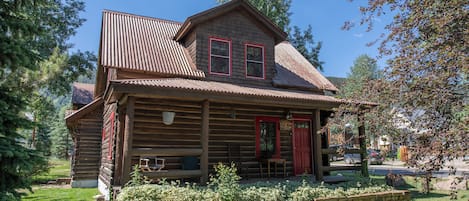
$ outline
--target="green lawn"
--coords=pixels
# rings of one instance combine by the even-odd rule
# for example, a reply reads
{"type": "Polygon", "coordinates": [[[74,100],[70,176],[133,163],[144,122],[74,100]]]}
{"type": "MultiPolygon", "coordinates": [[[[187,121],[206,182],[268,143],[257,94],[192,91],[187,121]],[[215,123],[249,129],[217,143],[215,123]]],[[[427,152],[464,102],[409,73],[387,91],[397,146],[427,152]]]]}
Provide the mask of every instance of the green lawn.
{"type": "MultiPolygon", "coordinates": [[[[420,180],[416,181],[414,177],[409,176],[405,176],[406,185],[399,187],[396,188],[399,190],[407,190],[411,192],[411,194],[412,200],[419,201],[428,201],[426,200],[435,201],[446,201],[450,199],[450,192],[448,191],[437,190],[433,190],[428,194],[424,194],[420,192],[422,188],[421,185],[420,180]]],[[[458,199],[456,200],[463,201],[468,201],[469,199],[469,190],[462,190],[458,191],[458,199]]],[[[380,182],[381,183],[385,183],[385,181],[384,176],[380,176],[372,175],[370,177],[375,180],[380,182]]]]}
{"type": "Polygon", "coordinates": [[[36,184],[44,184],[51,180],[54,180],[58,178],[65,178],[70,177],[70,161],[66,160],[51,159],[50,161],[49,159],[49,168],[50,166],[49,172],[37,176],[33,176],[33,183],[36,184]]]}
{"type": "Polygon", "coordinates": [[[93,196],[98,194],[97,188],[59,188],[61,187],[51,188],[39,186],[34,186],[33,189],[34,193],[21,198],[22,200],[29,201],[61,201],[65,200],[72,201],[94,201],[93,196]]]}
{"type": "Polygon", "coordinates": [[[48,181],[55,180],[58,178],[65,178],[70,177],[70,161],[64,160],[51,159],[49,162],[50,169],[49,172],[33,177],[33,183],[36,184],[32,187],[33,189],[33,193],[28,192],[26,196],[22,197],[22,200],[31,201],[60,201],[64,200],[75,201],[90,201],[94,200],[92,196],[99,194],[97,188],[72,188],[68,185],[37,185],[40,184],[46,184],[48,181]]]}
{"type": "MultiPolygon", "coordinates": [[[[416,181],[414,177],[405,177],[406,183],[408,183],[404,186],[397,188],[400,189],[409,190],[411,193],[412,199],[416,201],[425,201],[429,200],[434,201],[445,201],[450,199],[450,193],[449,191],[437,190],[433,190],[428,194],[426,194],[420,193],[421,188],[422,189],[420,180],[416,181]]],[[[469,199],[469,190],[459,190],[457,196],[458,194],[458,199],[456,200],[463,201],[468,201],[469,199]]]]}

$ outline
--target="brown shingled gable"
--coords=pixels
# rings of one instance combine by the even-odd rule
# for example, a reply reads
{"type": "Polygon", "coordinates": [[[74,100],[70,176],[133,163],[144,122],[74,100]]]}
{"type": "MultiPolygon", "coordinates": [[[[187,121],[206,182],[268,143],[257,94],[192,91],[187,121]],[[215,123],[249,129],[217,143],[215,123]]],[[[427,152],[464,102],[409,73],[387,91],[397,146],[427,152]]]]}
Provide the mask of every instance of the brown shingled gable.
{"type": "Polygon", "coordinates": [[[199,24],[234,10],[240,8],[244,11],[253,16],[252,19],[258,20],[261,24],[265,26],[273,35],[275,39],[276,43],[280,43],[286,39],[287,35],[283,30],[271,21],[271,20],[261,13],[248,2],[245,0],[232,0],[219,6],[213,8],[194,15],[187,18],[183,24],[174,37],[175,41],[179,41],[185,37],[193,28],[199,24]]]}

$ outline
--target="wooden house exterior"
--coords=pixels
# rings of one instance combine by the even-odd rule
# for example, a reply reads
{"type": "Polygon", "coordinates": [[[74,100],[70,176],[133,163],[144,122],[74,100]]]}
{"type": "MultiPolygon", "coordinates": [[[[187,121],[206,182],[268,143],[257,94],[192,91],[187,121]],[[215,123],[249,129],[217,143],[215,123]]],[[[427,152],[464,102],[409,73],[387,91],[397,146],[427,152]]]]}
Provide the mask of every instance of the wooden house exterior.
{"type": "Polygon", "coordinates": [[[94,88],[94,84],[74,83],[72,91],[72,105],[73,113],[65,118],[73,141],[73,152],[71,158],[71,187],[96,187],[98,178],[101,155],[101,133],[102,125],[103,101],[101,97],[93,100],[94,88]]]}
{"type": "MultiPolygon", "coordinates": [[[[150,178],[200,178],[200,182],[206,182],[214,164],[230,161],[234,154],[238,156],[241,177],[260,177],[260,164],[264,158],[284,159],[287,175],[314,174],[323,174],[318,168],[322,168],[321,135],[316,135],[333,108],[343,102],[326,94],[337,90],[334,85],[318,72],[286,39],[287,34],[244,0],[234,0],[190,17],[183,23],[112,11],[104,11],[103,16],[97,78],[93,98],[101,103],[101,116],[102,127],[97,134],[101,137],[98,185],[101,192],[106,195],[110,188],[124,185],[129,179],[129,174],[142,157],[156,157],[166,159],[163,171],[143,172],[150,178]],[[162,119],[163,112],[173,112],[175,118],[168,126],[162,119]],[[187,168],[187,159],[196,159],[196,167],[187,168]]],[[[75,113],[67,118],[81,119],[75,113]]],[[[70,122],[70,126],[79,124],[70,122]]]]}

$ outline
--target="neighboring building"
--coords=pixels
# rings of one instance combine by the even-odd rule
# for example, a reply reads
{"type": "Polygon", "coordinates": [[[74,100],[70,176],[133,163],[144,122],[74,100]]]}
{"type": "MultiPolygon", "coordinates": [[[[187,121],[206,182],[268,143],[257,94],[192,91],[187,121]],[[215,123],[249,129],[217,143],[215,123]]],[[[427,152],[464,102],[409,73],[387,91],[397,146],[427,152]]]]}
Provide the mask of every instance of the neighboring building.
{"type": "Polygon", "coordinates": [[[66,118],[67,124],[75,137],[75,174],[80,174],[80,153],[89,152],[99,156],[100,160],[93,162],[93,171],[99,168],[99,176],[93,175],[98,182],[99,190],[106,196],[109,189],[124,185],[128,180],[133,165],[140,163],[140,159],[147,157],[157,157],[165,160],[165,166],[162,171],[144,172],[149,178],[200,178],[200,182],[206,182],[214,164],[221,162],[229,162],[234,155],[238,155],[239,165],[244,167],[239,173],[245,177],[259,177],[259,161],[263,158],[285,159],[287,175],[315,174],[321,179],[323,163],[320,149],[328,145],[321,140],[321,135],[314,135],[325,122],[334,107],[338,106],[342,101],[324,94],[334,92],[338,89],[316,70],[286,39],[287,34],[244,0],[235,0],[192,16],[183,23],[105,10],[103,16],[97,78],[94,93],[94,100],[66,118]],[[186,159],[191,156],[196,159],[196,168],[187,168],[186,159]],[[100,145],[87,143],[88,136],[93,139],[100,138],[100,145]],[[174,119],[162,119],[174,115],[174,119]],[[99,151],[94,146],[101,146],[99,151]]]}

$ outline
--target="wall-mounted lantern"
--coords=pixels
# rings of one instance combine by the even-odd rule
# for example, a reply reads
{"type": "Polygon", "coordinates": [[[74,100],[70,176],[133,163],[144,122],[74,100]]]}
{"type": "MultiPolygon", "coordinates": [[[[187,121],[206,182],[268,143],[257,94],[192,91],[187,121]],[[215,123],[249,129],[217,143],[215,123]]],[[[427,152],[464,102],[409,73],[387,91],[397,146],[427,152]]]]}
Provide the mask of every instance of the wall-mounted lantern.
{"type": "Polygon", "coordinates": [[[286,119],[288,120],[292,120],[293,118],[291,111],[288,111],[286,115],[286,119]]]}
{"type": "Polygon", "coordinates": [[[165,111],[163,112],[162,113],[163,122],[165,125],[169,125],[173,124],[175,115],[175,112],[165,111]]]}

